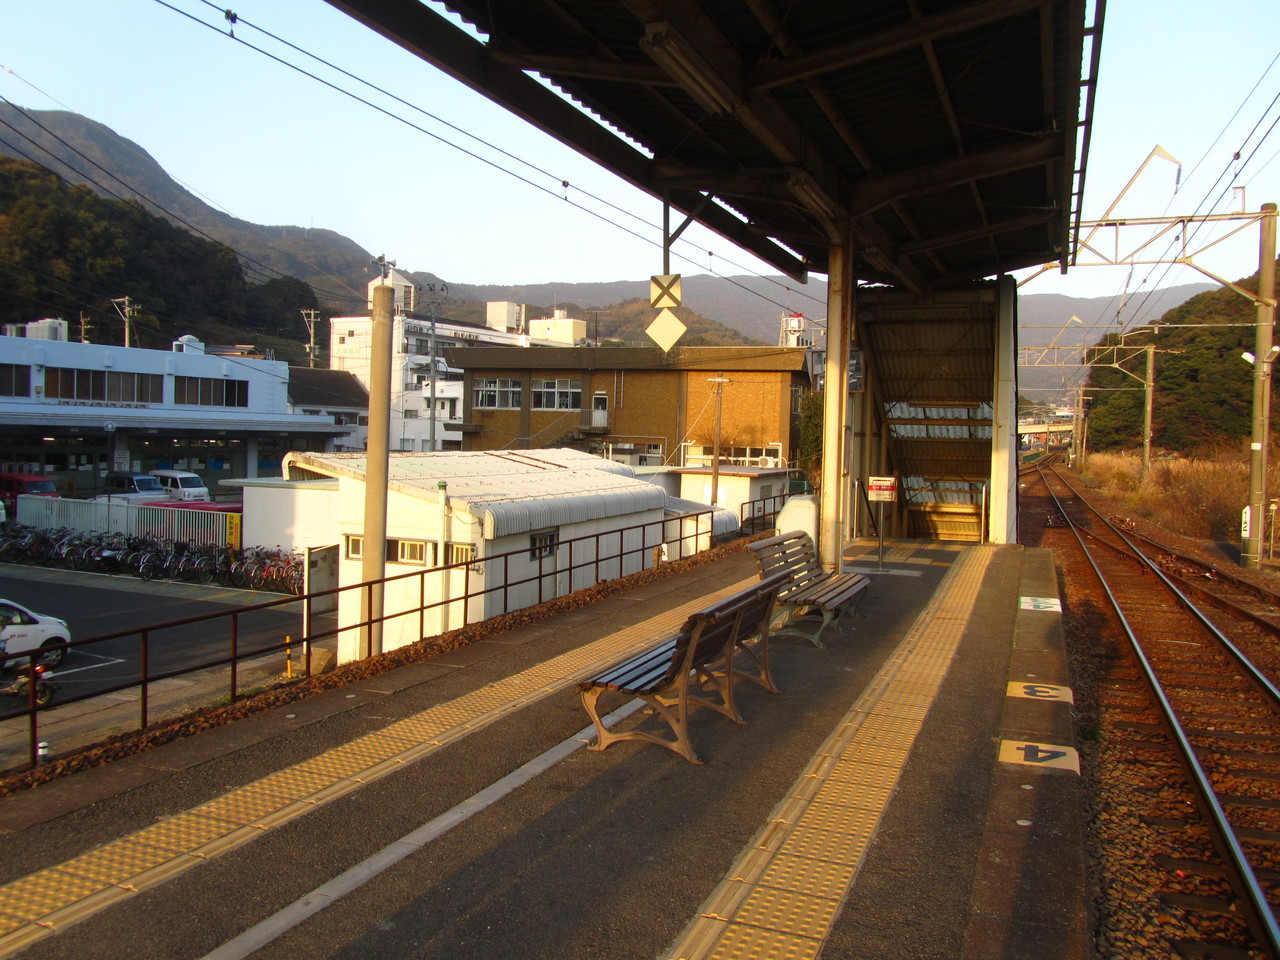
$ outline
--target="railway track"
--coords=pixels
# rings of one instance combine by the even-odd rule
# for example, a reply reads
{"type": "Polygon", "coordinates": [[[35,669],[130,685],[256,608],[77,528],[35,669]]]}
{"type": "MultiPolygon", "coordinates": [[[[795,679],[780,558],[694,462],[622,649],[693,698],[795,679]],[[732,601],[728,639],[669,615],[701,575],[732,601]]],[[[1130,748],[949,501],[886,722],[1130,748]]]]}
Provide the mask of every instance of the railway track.
{"type": "Polygon", "coordinates": [[[1280,717],[1280,695],[1272,679],[1280,675],[1280,598],[1195,558],[1180,555],[1125,528],[1133,524],[1104,516],[1050,466],[1028,477],[1027,488],[1042,484],[1048,530],[1042,544],[1083,557],[1095,572],[1100,587],[1072,599],[1079,606],[1091,605],[1126,638],[1116,645],[1108,675],[1097,691],[1102,750],[1128,780],[1123,808],[1116,811],[1145,853],[1125,879],[1133,894],[1150,897],[1154,921],[1145,924],[1136,943],[1162,939],[1168,955],[1188,957],[1280,957],[1280,717]]]}

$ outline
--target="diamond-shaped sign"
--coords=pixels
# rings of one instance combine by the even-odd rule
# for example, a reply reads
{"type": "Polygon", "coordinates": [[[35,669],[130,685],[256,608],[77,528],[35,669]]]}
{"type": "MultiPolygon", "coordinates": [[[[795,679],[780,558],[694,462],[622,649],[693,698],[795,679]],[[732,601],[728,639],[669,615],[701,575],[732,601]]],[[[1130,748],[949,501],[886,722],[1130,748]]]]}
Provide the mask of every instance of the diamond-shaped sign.
{"type": "Polygon", "coordinates": [[[651,277],[650,300],[652,307],[656,309],[676,308],[681,305],[682,292],[681,275],[675,274],[671,275],[656,275],[651,277]]]}
{"type": "Polygon", "coordinates": [[[664,352],[668,352],[686,331],[686,327],[670,309],[662,309],[646,330],[647,334],[664,352]]]}

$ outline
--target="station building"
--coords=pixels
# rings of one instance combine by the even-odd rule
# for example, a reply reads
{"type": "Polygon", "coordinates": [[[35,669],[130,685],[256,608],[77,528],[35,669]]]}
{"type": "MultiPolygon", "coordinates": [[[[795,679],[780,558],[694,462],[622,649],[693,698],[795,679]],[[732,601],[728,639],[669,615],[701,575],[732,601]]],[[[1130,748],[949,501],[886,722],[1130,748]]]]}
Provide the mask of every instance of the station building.
{"type": "Polygon", "coordinates": [[[289,413],[290,368],[286,363],[240,355],[217,355],[193,336],[179,338],[168,351],[67,341],[65,321],[39,321],[34,336],[26,336],[25,324],[10,328],[0,340],[0,472],[35,473],[52,479],[63,496],[90,497],[100,493],[107,472],[182,469],[199,473],[211,491],[227,479],[277,473],[283,455],[292,450],[326,451],[355,428],[331,415],[289,413]]]}
{"type": "Polygon", "coordinates": [[[566,351],[475,346],[445,351],[450,365],[463,370],[462,418],[452,426],[461,433],[463,450],[529,449],[570,444],[636,466],[702,466],[710,463],[718,426],[722,461],[748,466],[787,467],[795,460],[799,437],[800,399],[811,386],[811,352],[805,347],[675,347],[667,353],[656,347],[581,347],[566,351]]]}

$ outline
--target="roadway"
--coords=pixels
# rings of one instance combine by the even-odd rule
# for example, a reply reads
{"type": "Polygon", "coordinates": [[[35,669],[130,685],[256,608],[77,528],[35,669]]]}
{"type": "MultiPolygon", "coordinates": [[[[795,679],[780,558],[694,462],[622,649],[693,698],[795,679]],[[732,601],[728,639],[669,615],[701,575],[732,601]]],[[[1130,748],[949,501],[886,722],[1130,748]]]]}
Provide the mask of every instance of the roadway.
{"type": "MultiPolygon", "coordinates": [[[[237,653],[251,661],[239,670],[240,688],[286,670],[283,652],[254,660],[253,652],[302,634],[301,603],[291,603],[267,610],[244,610],[279,595],[214,586],[162,581],[143,582],[138,578],[0,563],[0,596],[68,621],[73,643],[130,631],[136,632],[70,649],[52,676],[58,688],[54,709],[44,715],[41,737],[62,751],[135,727],[139,716],[136,688],[103,697],[102,692],[136,683],[141,673],[141,630],[148,630],[148,675],[153,677],[228,657],[231,649],[230,618],[222,617],[155,630],[154,625],[237,611],[237,653]]],[[[149,708],[153,719],[229,694],[229,669],[223,667],[151,684],[149,708]]],[[[27,757],[26,725],[20,718],[0,722],[0,770],[27,757]]],[[[0,704],[0,713],[22,708],[15,700],[0,704]]],[[[315,618],[317,630],[331,629],[331,619],[315,618]]]]}

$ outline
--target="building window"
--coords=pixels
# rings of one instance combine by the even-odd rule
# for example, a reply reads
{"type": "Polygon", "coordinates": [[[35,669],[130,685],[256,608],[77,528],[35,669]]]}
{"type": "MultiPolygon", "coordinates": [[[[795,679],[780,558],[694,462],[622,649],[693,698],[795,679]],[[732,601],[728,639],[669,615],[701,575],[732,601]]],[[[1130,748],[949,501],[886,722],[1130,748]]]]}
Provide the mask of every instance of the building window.
{"type": "Polygon", "coordinates": [[[193,405],[223,407],[248,407],[248,381],[238,380],[178,376],[174,376],[174,403],[181,405],[193,405]]]}
{"type": "Polygon", "coordinates": [[[533,379],[532,384],[531,405],[534,410],[575,410],[581,408],[581,380],[563,378],[554,380],[548,379],[533,379]]]}
{"type": "Polygon", "coordinates": [[[448,565],[453,565],[473,562],[476,556],[475,545],[470,543],[449,543],[446,545],[448,565]]]}
{"type": "Polygon", "coordinates": [[[403,417],[406,419],[417,419],[419,415],[418,411],[415,409],[405,409],[403,412],[403,417]]]}
{"type": "Polygon", "coordinates": [[[554,529],[549,531],[541,531],[530,535],[530,546],[529,559],[536,560],[550,556],[554,553],[558,540],[558,530],[554,529]]]}
{"type": "Polygon", "coordinates": [[[518,379],[500,378],[480,378],[475,381],[473,403],[476,408],[491,409],[520,409],[522,381],[518,379]]]}
{"type": "Polygon", "coordinates": [[[30,397],[30,367],[26,365],[6,364],[0,363],[0,396],[30,397]]]}
{"type": "Polygon", "coordinates": [[[367,415],[357,415],[356,420],[358,426],[367,426],[369,421],[367,415]]]}
{"type": "Polygon", "coordinates": [[[428,565],[428,556],[432,557],[430,565],[435,566],[435,544],[420,540],[412,540],[392,538],[387,538],[386,561],[392,563],[413,564],[423,566],[428,565]]]}
{"type": "Polygon", "coordinates": [[[346,549],[345,554],[347,559],[363,559],[363,536],[349,535],[346,538],[346,549]]]}
{"type": "Polygon", "coordinates": [[[48,367],[45,372],[45,397],[53,399],[126,403],[162,403],[163,375],[99,370],[48,367]]]}

